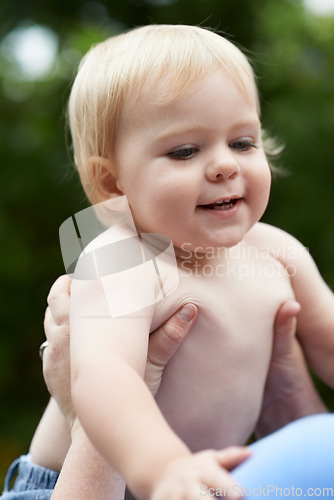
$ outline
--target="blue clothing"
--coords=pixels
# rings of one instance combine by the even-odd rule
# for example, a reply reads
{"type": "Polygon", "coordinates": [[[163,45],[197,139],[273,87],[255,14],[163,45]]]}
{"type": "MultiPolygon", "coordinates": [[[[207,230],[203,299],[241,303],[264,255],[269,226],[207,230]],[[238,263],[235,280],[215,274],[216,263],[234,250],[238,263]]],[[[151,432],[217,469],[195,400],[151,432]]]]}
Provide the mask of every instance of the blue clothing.
{"type": "Polygon", "coordinates": [[[232,475],[244,489],[244,495],[247,500],[254,500],[259,497],[274,498],[292,496],[324,498],[334,497],[334,414],[320,414],[307,417],[294,421],[283,428],[251,445],[253,456],[234,470],[232,475]]]}
{"type": "Polygon", "coordinates": [[[59,475],[60,473],[37,465],[32,462],[29,455],[24,455],[14,461],[8,470],[5,481],[3,493],[0,498],[2,500],[50,500],[54,488],[59,475]],[[17,472],[17,476],[11,490],[10,485],[17,472]]]}
{"type": "MultiPolygon", "coordinates": [[[[253,456],[232,471],[232,476],[238,481],[234,493],[242,492],[246,500],[259,500],[259,497],[274,498],[279,497],[284,498],[289,496],[325,498],[334,497],[334,414],[320,414],[303,418],[291,423],[283,428],[251,445],[253,456]]],[[[23,456],[14,462],[7,473],[4,492],[0,500],[49,500],[58,477],[58,473],[33,464],[28,456],[23,456]],[[10,484],[18,468],[18,475],[12,488],[9,492],[10,484]]],[[[200,496],[210,498],[215,497],[223,497],[225,492],[221,489],[211,490],[203,484],[200,490],[200,496]]]]}

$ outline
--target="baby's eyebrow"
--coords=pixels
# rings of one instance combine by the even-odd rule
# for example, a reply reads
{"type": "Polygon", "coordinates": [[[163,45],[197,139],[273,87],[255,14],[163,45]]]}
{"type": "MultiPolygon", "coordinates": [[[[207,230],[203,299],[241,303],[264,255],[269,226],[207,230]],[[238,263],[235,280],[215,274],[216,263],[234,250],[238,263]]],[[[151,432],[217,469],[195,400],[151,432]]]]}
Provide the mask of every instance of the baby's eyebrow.
{"type": "Polygon", "coordinates": [[[231,131],[236,130],[240,130],[250,128],[254,128],[258,129],[261,128],[262,125],[259,119],[253,119],[251,120],[247,120],[233,124],[231,127],[231,131]]]}
{"type": "MultiPolygon", "coordinates": [[[[207,130],[207,127],[196,124],[194,125],[188,125],[172,127],[168,128],[160,133],[157,133],[155,139],[157,142],[165,140],[183,134],[198,132],[205,130],[207,130]]],[[[258,131],[261,127],[261,123],[259,119],[249,119],[241,122],[237,122],[229,126],[229,133],[233,133],[238,131],[242,132],[243,130],[250,129],[258,131]]],[[[211,129],[214,130],[214,127],[211,129]]]]}
{"type": "Polygon", "coordinates": [[[165,130],[159,134],[159,133],[155,136],[157,141],[166,139],[175,136],[182,134],[201,131],[205,128],[198,125],[193,125],[195,126],[188,126],[172,127],[170,128],[165,130]]]}

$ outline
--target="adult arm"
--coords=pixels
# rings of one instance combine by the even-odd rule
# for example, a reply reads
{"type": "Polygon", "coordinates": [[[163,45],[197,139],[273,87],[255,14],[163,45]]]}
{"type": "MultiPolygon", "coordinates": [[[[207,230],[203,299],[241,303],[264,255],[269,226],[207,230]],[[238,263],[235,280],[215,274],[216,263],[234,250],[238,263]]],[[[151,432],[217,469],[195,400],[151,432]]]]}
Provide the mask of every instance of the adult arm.
{"type": "Polygon", "coordinates": [[[72,427],[72,443],[68,451],[57,482],[51,498],[53,500],[71,500],[75,499],[86,500],[124,500],[125,484],[122,479],[96,450],[87,437],[83,429],[77,420],[75,420],[72,427]]]}
{"type": "Polygon", "coordinates": [[[37,427],[30,445],[29,453],[34,464],[56,471],[61,469],[71,443],[71,437],[70,428],[67,421],[54,398],[51,398],[37,427]]]}
{"type": "Polygon", "coordinates": [[[300,305],[296,301],[290,300],[282,304],[275,319],[273,351],[271,363],[265,387],[262,408],[255,435],[259,438],[272,433],[290,422],[302,417],[319,413],[324,413],[328,411],[320,397],[309,374],[301,347],[295,336],[296,332],[297,316],[300,311],[300,305]]]}

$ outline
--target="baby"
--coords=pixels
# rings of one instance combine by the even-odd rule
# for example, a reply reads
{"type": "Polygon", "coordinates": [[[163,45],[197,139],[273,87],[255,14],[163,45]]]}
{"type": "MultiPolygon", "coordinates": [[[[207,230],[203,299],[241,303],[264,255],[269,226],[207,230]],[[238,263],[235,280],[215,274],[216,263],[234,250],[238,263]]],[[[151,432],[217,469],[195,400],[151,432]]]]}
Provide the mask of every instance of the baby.
{"type": "Polygon", "coordinates": [[[110,39],[90,50],[82,62],[71,93],[69,112],[75,159],[84,189],[93,205],[125,195],[130,208],[133,222],[112,227],[94,241],[88,249],[95,250],[111,243],[147,233],[153,235],[148,245],[152,249],[164,248],[163,233],[172,241],[176,260],[171,252],[160,261],[160,289],[149,272],[140,279],[131,269],[118,283],[112,299],[105,294],[106,286],[117,282],[106,276],[96,279],[75,279],[72,284],[71,329],[72,396],[80,421],[95,446],[125,480],[138,499],[199,499],[202,484],[218,489],[225,480],[224,471],[219,465],[219,455],[201,451],[245,444],[259,417],[264,386],[271,356],[274,317],[281,303],[294,297],[302,306],[298,319],[298,336],[309,364],[322,380],[334,388],[334,296],[322,279],[311,257],[301,244],[283,231],[259,222],[268,204],[271,176],[267,156],[270,152],[262,139],[258,93],[250,64],[240,50],[224,38],[206,29],[189,26],[147,26],[110,39]],[[185,302],[192,302],[199,307],[198,319],[192,331],[165,369],[161,385],[154,401],[142,379],[146,361],[148,336],[185,302]],[[110,316],[110,304],[114,300],[123,305],[131,296],[141,295],[143,306],[110,316]],[[178,272],[178,287],[169,282],[176,261],[178,272]],[[159,295],[165,285],[169,293],[159,295]]]}

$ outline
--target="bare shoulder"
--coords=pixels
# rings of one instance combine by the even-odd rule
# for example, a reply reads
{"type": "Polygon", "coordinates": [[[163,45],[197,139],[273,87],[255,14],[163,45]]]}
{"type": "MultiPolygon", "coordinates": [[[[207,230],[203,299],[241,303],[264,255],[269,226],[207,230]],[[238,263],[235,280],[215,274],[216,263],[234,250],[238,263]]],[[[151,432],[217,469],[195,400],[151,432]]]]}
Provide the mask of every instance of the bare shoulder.
{"type": "Polygon", "coordinates": [[[284,264],[286,264],[297,258],[299,258],[308,254],[307,250],[301,242],[289,233],[279,228],[266,223],[259,222],[250,230],[245,239],[246,243],[266,250],[274,256],[284,264]]]}
{"type": "Polygon", "coordinates": [[[283,230],[275,226],[261,222],[257,222],[253,227],[247,234],[247,238],[250,243],[256,243],[257,241],[261,243],[264,242],[282,243],[301,244],[299,241],[290,234],[283,230]]]}

